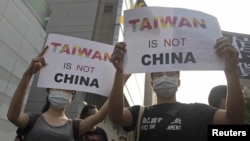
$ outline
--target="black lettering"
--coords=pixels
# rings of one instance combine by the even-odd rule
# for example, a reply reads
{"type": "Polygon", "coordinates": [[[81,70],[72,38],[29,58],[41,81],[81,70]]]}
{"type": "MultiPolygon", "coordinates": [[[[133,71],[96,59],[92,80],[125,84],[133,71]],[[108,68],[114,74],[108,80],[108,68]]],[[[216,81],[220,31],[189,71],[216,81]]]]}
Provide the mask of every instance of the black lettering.
{"type": "Polygon", "coordinates": [[[170,57],[170,53],[151,54],[153,55],[147,54],[143,55],[141,61],[144,66],[152,65],[156,65],[169,64],[171,58],[171,64],[175,64],[190,63],[196,63],[196,61],[192,53],[193,52],[187,52],[185,55],[183,52],[179,52],[177,53],[173,52],[170,57]]]}
{"type": "Polygon", "coordinates": [[[170,60],[169,62],[169,53],[165,53],[165,64],[169,64],[170,60]]]}
{"type": "Polygon", "coordinates": [[[159,45],[157,45],[157,40],[149,40],[149,48],[155,48],[159,45]]]}
{"type": "Polygon", "coordinates": [[[74,75],[70,75],[70,76],[67,74],[65,74],[64,81],[64,83],[67,83],[68,80],[70,84],[72,84],[74,79],[74,75]]]}
{"type": "Polygon", "coordinates": [[[159,64],[163,64],[163,54],[162,53],[158,55],[161,55],[158,57],[157,58],[157,54],[153,54],[153,65],[156,65],[158,60],[159,62],[160,60],[159,64]]]}
{"type": "Polygon", "coordinates": [[[193,52],[188,52],[185,58],[184,63],[187,63],[191,61],[192,63],[196,63],[196,61],[192,53],[193,52]]]}
{"type": "Polygon", "coordinates": [[[85,77],[81,76],[80,79],[79,85],[80,84],[81,86],[84,82],[84,85],[88,86],[89,82],[89,77],[87,77],[87,80],[85,77]]]}
{"type": "Polygon", "coordinates": [[[141,60],[143,65],[145,65],[146,66],[151,64],[151,61],[148,60],[146,63],[146,59],[149,58],[150,60],[151,56],[147,54],[146,54],[142,56],[142,60],[141,60]]]}
{"type": "Polygon", "coordinates": [[[79,76],[77,74],[75,77],[75,80],[74,84],[77,84],[78,82],[79,76]]]}
{"type": "Polygon", "coordinates": [[[172,54],[171,59],[172,59],[171,62],[173,64],[175,64],[177,60],[178,63],[183,63],[182,60],[183,62],[183,57],[182,52],[179,52],[178,56],[176,53],[172,53],[171,56],[172,54]]]}
{"type": "Polygon", "coordinates": [[[61,73],[57,73],[54,78],[55,82],[59,83],[63,81],[63,79],[59,77],[63,77],[63,74],[61,73]]]}
{"type": "Polygon", "coordinates": [[[58,73],[57,73],[54,78],[55,82],[60,83],[64,83],[75,84],[88,86],[93,87],[99,88],[99,84],[97,79],[96,78],[92,79],[88,77],[81,76],[75,75],[71,74],[73,75],[58,73]]]}
{"type": "Polygon", "coordinates": [[[71,69],[71,65],[73,64],[69,63],[66,63],[65,61],[64,65],[64,69],[71,69]]]}
{"type": "Polygon", "coordinates": [[[97,88],[99,88],[98,82],[97,79],[93,79],[93,80],[89,86],[91,87],[94,86],[97,88]]]}

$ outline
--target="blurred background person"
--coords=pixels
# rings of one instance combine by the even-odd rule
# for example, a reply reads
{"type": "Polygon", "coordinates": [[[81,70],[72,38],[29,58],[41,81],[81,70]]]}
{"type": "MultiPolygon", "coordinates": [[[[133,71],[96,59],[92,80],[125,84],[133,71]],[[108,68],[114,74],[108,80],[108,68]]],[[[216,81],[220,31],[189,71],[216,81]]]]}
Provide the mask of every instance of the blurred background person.
{"type": "MultiPolygon", "coordinates": [[[[92,130],[90,130],[81,134],[81,140],[84,141],[108,141],[108,137],[107,134],[103,128],[97,126],[93,126],[92,130]]],[[[80,115],[80,119],[84,119],[91,116],[96,114],[98,111],[97,106],[95,105],[86,105],[82,110],[80,115]]]]}
{"type": "Polygon", "coordinates": [[[224,109],[225,109],[226,102],[227,90],[227,86],[225,85],[219,85],[214,87],[213,87],[210,92],[208,97],[208,101],[209,105],[217,108],[224,109]]]}

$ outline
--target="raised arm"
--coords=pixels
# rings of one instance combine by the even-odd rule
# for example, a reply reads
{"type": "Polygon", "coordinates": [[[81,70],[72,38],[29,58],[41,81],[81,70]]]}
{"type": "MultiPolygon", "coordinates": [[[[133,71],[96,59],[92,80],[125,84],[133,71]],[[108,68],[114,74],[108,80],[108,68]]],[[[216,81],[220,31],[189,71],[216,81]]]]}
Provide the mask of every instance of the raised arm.
{"type": "Polygon", "coordinates": [[[224,70],[227,82],[227,90],[226,109],[224,110],[218,110],[215,114],[214,120],[214,124],[243,124],[245,121],[245,107],[243,95],[241,88],[239,79],[239,75],[237,71],[238,56],[239,54],[237,50],[232,45],[229,39],[224,37],[219,39],[218,38],[216,45],[215,44],[216,53],[220,56],[224,56],[225,60],[225,63],[224,70]]]}
{"type": "Polygon", "coordinates": [[[123,67],[124,63],[123,58],[124,60],[124,55],[126,52],[126,44],[123,42],[119,42],[121,43],[116,44],[113,52],[111,57],[111,61],[116,69],[115,77],[109,103],[109,117],[111,121],[115,123],[123,126],[127,126],[131,124],[132,122],[132,116],[128,109],[123,107],[124,106],[123,97],[124,99],[123,92],[123,88],[125,83],[129,77],[131,75],[124,75],[123,72],[123,67]]]}
{"type": "Polygon", "coordinates": [[[83,120],[81,120],[80,125],[80,129],[79,127],[80,133],[82,133],[90,130],[100,122],[104,120],[107,115],[108,111],[109,99],[107,100],[106,101],[97,113],[92,115],[88,117],[83,120]]]}
{"type": "Polygon", "coordinates": [[[34,74],[40,70],[41,68],[45,66],[45,61],[43,57],[43,56],[46,51],[48,47],[45,47],[40,53],[40,54],[31,61],[30,65],[26,71],[24,73],[15,91],[10,104],[7,115],[8,119],[9,120],[18,127],[22,127],[21,128],[25,127],[29,120],[27,115],[23,113],[22,108],[23,103],[25,95],[26,92],[31,79],[33,75],[34,74]]]}

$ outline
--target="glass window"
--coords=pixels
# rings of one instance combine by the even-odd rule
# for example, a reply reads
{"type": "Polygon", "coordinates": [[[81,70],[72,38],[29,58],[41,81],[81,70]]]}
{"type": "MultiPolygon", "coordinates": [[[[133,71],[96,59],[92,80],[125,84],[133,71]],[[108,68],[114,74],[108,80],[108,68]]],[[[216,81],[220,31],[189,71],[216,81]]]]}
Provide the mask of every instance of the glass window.
{"type": "Polygon", "coordinates": [[[0,79],[1,77],[0,82],[0,92],[3,93],[4,93],[6,89],[11,76],[11,75],[8,71],[1,67],[0,68],[0,79]]]}
{"type": "Polygon", "coordinates": [[[104,8],[104,13],[112,13],[113,11],[113,6],[111,5],[106,5],[104,8]]]}
{"type": "Polygon", "coordinates": [[[32,14],[33,12],[33,14],[38,20],[45,29],[48,22],[49,18],[49,17],[51,13],[51,11],[48,5],[45,0],[23,0],[25,4],[30,10],[32,14]]]}

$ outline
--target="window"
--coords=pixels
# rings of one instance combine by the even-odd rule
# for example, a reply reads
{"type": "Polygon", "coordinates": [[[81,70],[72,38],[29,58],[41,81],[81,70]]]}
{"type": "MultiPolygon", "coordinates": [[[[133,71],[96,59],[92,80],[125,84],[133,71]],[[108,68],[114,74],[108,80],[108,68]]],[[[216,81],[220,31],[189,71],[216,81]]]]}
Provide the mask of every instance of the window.
{"type": "Polygon", "coordinates": [[[24,3],[28,8],[31,12],[37,19],[44,28],[46,28],[47,22],[48,24],[49,17],[51,13],[51,11],[48,5],[45,0],[23,0],[24,3]]]}
{"type": "Polygon", "coordinates": [[[104,8],[104,13],[112,13],[113,11],[113,6],[111,5],[106,5],[104,8]]]}

